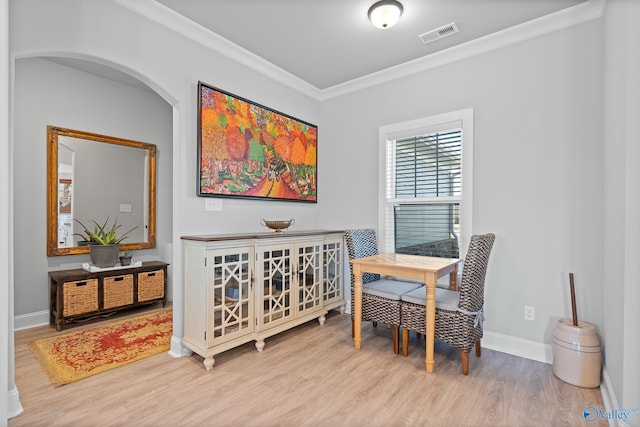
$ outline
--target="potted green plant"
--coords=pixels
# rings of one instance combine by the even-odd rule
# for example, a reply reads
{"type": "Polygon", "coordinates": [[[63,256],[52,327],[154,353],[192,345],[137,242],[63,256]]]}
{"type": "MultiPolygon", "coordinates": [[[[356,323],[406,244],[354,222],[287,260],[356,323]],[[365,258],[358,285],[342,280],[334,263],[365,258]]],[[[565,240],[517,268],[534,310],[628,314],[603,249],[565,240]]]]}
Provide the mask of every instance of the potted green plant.
{"type": "Polygon", "coordinates": [[[123,255],[119,257],[121,266],[126,266],[131,264],[132,256],[132,251],[126,250],[123,255]]]}
{"type": "Polygon", "coordinates": [[[89,242],[88,245],[90,249],[91,263],[97,267],[101,268],[114,267],[118,260],[120,242],[126,238],[131,232],[138,227],[134,227],[123,234],[118,234],[118,229],[122,226],[117,224],[117,218],[110,227],[108,226],[109,218],[108,216],[104,223],[100,224],[93,220],[94,227],[92,231],[76,218],[76,222],[83,228],[83,233],[75,233],[73,234],[79,236],[84,240],[89,242]]]}

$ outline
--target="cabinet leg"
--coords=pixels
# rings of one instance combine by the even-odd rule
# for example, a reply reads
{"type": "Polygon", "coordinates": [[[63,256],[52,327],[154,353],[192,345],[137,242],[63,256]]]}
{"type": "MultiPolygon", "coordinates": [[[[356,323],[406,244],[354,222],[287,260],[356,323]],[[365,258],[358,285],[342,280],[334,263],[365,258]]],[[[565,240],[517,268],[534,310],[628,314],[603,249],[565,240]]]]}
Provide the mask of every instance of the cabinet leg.
{"type": "Polygon", "coordinates": [[[265,344],[264,340],[260,339],[256,341],[255,346],[258,352],[262,352],[265,346],[265,344]]]}
{"type": "Polygon", "coordinates": [[[342,315],[344,315],[346,311],[346,304],[344,304],[339,307],[339,313],[342,315]]]}
{"type": "Polygon", "coordinates": [[[318,318],[318,321],[321,326],[324,326],[326,318],[326,315],[324,314],[318,318]]]}
{"type": "Polygon", "coordinates": [[[205,357],[203,364],[204,364],[206,371],[212,370],[215,360],[213,356],[210,357],[205,357]]]}

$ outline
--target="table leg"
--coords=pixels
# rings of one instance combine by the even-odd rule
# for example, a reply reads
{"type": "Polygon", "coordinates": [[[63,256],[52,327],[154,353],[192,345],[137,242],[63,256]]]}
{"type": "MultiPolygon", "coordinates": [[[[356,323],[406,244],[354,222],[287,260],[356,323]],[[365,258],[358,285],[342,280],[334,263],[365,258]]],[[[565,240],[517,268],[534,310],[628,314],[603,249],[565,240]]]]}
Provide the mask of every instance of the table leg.
{"type": "Polygon", "coordinates": [[[352,272],[354,276],[354,314],[353,312],[354,320],[354,345],[356,349],[361,349],[361,335],[362,313],[362,276],[359,265],[354,265],[356,266],[352,266],[352,272]]]}
{"type": "Polygon", "coordinates": [[[425,363],[427,373],[432,373],[434,369],[434,353],[435,331],[435,300],[437,275],[433,273],[425,273],[425,278],[424,278],[426,290],[426,314],[425,318],[426,324],[426,356],[425,363]]]}
{"type": "Polygon", "coordinates": [[[457,291],[457,280],[458,268],[457,264],[456,264],[453,271],[450,274],[450,290],[457,291]]]}

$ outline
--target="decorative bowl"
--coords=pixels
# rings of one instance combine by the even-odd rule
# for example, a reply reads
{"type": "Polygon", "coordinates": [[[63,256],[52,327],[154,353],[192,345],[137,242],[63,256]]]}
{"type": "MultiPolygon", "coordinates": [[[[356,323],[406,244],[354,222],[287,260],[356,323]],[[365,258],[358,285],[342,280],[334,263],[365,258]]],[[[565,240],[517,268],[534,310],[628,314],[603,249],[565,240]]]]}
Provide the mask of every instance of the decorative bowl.
{"type": "Polygon", "coordinates": [[[285,229],[294,224],[295,220],[294,219],[286,220],[273,220],[269,221],[262,219],[261,220],[261,225],[262,225],[271,229],[275,230],[275,232],[280,232],[285,229]]]}

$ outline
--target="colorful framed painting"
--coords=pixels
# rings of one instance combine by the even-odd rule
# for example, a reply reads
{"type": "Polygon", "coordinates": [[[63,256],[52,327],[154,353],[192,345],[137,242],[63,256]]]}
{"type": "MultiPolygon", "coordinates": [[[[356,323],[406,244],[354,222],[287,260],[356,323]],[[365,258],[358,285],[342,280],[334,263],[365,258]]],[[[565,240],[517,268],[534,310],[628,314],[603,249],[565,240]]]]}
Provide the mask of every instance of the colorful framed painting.
{"type": "Polygon", "coordinates": [[[232,197],[317,203],[317,148],[318,128],[314,125],[276,111],[206,84],[199,81],[198,86],[199,99],[198,120],[198,180],[197,195],[207,197],[232,197]]]}

